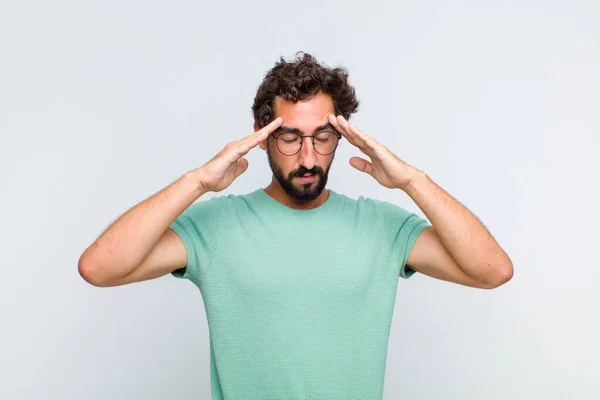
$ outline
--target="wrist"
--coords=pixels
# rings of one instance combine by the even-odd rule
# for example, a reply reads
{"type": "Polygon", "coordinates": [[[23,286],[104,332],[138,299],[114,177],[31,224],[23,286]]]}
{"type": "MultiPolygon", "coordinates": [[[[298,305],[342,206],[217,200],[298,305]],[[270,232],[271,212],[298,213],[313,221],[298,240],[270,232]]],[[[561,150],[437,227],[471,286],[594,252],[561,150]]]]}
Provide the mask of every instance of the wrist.
{"type": "Polygon", "coordinates": [[[415,168],[412,174],[412,177],[409,183],[402,189],[410,196],[418,190],[428,178],[426,174],[422,171],[415,168]]]}
{"type": "Polygon", "coordinates": [[[199,197],[210,191],[203,186],[202,181],[202,172],[200,168],[189,171],[184,175],[185,180],[192,186],[192,189],[197,195],[199,197]]]}

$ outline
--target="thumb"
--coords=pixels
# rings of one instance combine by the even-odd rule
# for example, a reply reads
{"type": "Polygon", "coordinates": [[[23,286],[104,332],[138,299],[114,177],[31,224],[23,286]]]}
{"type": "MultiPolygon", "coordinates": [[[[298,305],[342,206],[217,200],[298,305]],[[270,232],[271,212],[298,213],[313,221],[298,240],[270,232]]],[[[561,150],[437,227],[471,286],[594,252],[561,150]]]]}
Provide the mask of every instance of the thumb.
{"type": "Polygon", "coordinates": [[[249,164],[247,159],[245,158],[240,158],[242,159],[238,160],[236,164],[234,173],[236,178],[238,177],[247,170],[249,164]]]}
{"type": "Polygon", "coordinates": [[[373,169],[372,164],[366,160],[363,159],[359,157],[352,157],[350,160],[350,165],[356,169],[360,171],[364,172],[370,175],[372,175],[373,169]]]}

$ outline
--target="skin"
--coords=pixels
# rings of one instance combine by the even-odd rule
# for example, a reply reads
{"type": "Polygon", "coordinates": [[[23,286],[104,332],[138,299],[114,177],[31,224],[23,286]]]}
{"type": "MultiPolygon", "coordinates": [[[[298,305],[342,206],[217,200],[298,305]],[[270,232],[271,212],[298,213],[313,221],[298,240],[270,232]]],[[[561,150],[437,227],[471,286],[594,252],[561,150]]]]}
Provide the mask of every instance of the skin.
{"type": "MultiPolygon", "coordinates": [[[[324,188],[327,181],[328,174],[336,152],[329,155],[321,155],[315,151],[310,137],[304,137],[302,148],[298,154],[291,156],[284,155],[277,148],[275,138],[270,135],[259,143],[260,149],[266,150],[273,173],[272,182],[264,189],[266,193],[281,203],[291,208],[298,209],[310,209],[321,206],[329,197],[329,191],[324,188]],[[303,173],[307,170],[315,172],[317,178],[308,183],[302,183],[297,175],[303,173]]],[[[309,99],[296,102],[286,101],[279,97],[276,98],[274,104],[275,118],[283,117],[283,127],[299,129],[301,135],[312,135],[317,127],[330,123],[328,116],[335,112],[332,97],[320,92],[309,99]]],[[[255,122],[254,127],[255,132],[260,131],[258,126],[255,122]]]]}

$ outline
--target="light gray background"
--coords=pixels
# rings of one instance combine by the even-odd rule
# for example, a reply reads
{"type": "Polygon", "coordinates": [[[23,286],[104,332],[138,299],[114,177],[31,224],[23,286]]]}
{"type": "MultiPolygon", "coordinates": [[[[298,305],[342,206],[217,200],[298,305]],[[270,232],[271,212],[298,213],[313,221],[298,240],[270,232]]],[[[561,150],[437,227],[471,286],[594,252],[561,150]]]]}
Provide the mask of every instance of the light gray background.
{"type": "MultiPolygon", "coordinates": [[[[92,288],[77,273],[78,256],[119,215],[195,167],[199,167],[229,142],[253,132],[250,108],[258,84],[280,55],[289,58],[302,49],[328,64],[347,66],[362,106],[353,121],[403,159],[420,169],[478,215],[514,261],[514,280],[499,289],[485,292],[420,276],[400,281],[389,347],[384,399],[594,399],[600,397],[598,304],[599,256],[598,134],[600,129],[600,3],[596,1],[409,1],[397,2],[205,2],[191,1],[3,2],[0,11],[0,132],[2,277],[0,281],[2,328],[0,332],[0,399],[206,399],[210,396],[208,331],[201,294],[191,283],[170,277],[114,288],[92,288]]],[[[407,195],[380,187],[373,179],[352,169],[347,158],[360,153],[345,141],[338,151],[328,187],[353,197],[364,195],[394,202],[423,215],[407,195]]],[[[248,192],[267,185],[271,176],[265,154],[257,149],[249,153],[250,169],[223,194],[248,192]]]]}

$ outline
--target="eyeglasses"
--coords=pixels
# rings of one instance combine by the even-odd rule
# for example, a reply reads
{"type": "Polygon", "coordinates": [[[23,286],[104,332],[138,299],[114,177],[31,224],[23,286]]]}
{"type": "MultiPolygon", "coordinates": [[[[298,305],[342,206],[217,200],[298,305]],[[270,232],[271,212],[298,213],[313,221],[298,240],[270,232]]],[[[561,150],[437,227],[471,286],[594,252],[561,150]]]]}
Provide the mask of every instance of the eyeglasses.
{"type": "Polygon", "coordinates": [[[271,135],[276,139],[276,144],[278,149],[283,155],[292,156],[300,152],[303,144],[303,137],[311,137],[312,139],[313,146],[316,152],[322,155],[327,155],[331,154],[335,151],[342,136],[340,133],[331,131],[322,131],[312,135],[300,135],[296,133],[282,133],[277,136],[274,134],[271,135]]]}

